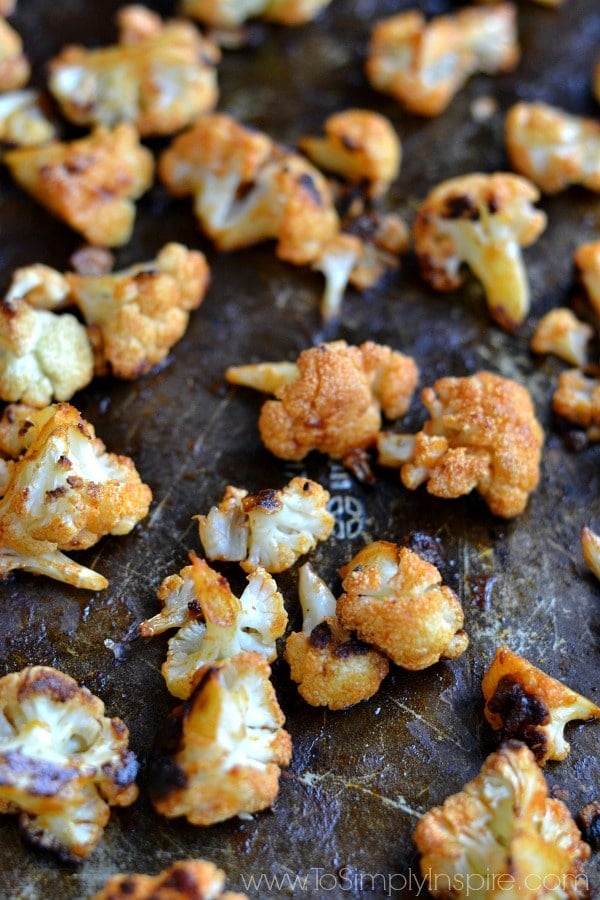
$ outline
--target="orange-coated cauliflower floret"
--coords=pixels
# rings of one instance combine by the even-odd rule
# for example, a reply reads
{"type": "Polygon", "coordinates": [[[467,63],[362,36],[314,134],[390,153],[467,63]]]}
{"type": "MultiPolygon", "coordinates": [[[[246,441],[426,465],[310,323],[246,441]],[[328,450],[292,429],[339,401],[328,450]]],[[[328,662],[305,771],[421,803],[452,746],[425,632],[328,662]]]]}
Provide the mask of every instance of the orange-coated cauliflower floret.
{"type": "Polygon", "coordinates": [[[87,857],[101,838],[110,815],[110,806],[127,806],[134,802],[138,793],[135,781],[138,766],[133,753],[128,750],[128,731],[121,719],[105,717],[103,702],[67,675],[53,668],[36,665],[0,678],[0,813],[18,814],[21,831],[30,842],[58,853],[62,858],[74,861],[87,857]]]}
{"type": "Polygon", "coordinates": [[[269,21],[291,26],[305,23],[315,18],[322,9],[327,6],[330,0],[182,0],[181,7],[183,13],[208,25],[226,29],[241,25],[248,19],[259,17],[269,21]]]}
{"type": "Polygon", "coordinates": [[[600,191],[600,125],[593,119],[571,115],[562,110],[540,102],[532,103],[520,102],[510,108],[505,119],[505,137],[507,152],[513,168],[539,186],[543,192],[549,194],[556,193],[574,184],[580,184],[593,191],[600,191]]]}
{"type": "Polygon", "coordinates": [[[533,352],[540,354],[550,353],[576,366],[582,366],[586,363],[588,354],[587,349],[594,332],[591,326],[577,318],[569,308],[560,307],[552,310],[540,319],[533,334],[530,345],[533,352]]]}
{"type": "Polygon", "coordinates": [[[600,441],[600,378],[585,374],[581,369],[571,369],[559,375],[558,384],[552,399],[552,406],[555,413],[570,422],[585,429],[588,441],[600,441]]]}
{"type": "Polygon", "coordinates": [[[151,186],[154,169],[152,153],[140,144],[138,135],[134,127],[126,123],[111,130],[99,128],[89,135],[66,143],[55,141],[42,147],[28,147],[16,149],[6,153],[4,159],[14,179],[40,203],[54,215],[82,234],[89,243],[104,246],[119,246],[129,241],[135,217],[134,201],[151,186]]]}
{"type": "Polygon", "coordinates": [[[283,728],[284,718],[270,680],[270,667],[263,657],[255,653],[241,653],[230,659],[210,665],[202,671],[191,697],[171,714],[163,748],[157,749],[150,767],[151,799],[157,812],[170,818],[184,816],[194,825],[209,825],[239,815],[247,815],[272,806],[278,792],[280,767],[289,764],[291,753],[291,738],[283,728]]]}
{"type": "Polygon", "coordinates": [[[595,314],[600,318],[600,241],[595,241],[578,246],[574,254],[574,263],[578,278],[583,286],[588,300],[595,314]]]}
{"type": "Polygon", "coordinates": [[[468,783],[461,792],[447,798],[443,805],[427,812],[419,822],[414,834],[414,840],[421,855],[420,868],[433,897],[476,898],[480,900],[541,900],[545,898],[581,898],[589,896],[588,881],[582,868],[590,853],[590,847],[582,841],[580,833],[567,808],[560,800],[549,798],[547,784],[530,750],[522,743],[510,741],[485,760],[478,776],[468,783]]]}
{"type": "Polygon", "coordinates": [[[11,467],[0,506],[0,577],[18,569],[48,576],[75,586],[96,590],[104,588],[109,584],[104,577],[68,559],[62,552],[90,548],[104,535],[125,535],[147,514],[152,492],[140,479],[133,462],[129,457],[106,453],[104,445],[95,435],[93,426],[84,420],[75,408],[64,402],[41,410],[27,411],[26,417],[20,416],[17,408],[9,407],[4,415],[9,421],[4,431],[13,436],[5,443],[22,444],[22,452],[11,467]],[[22,423],[18,435],[14,434],[15,422],[22,423]]]}
{"type": "Polygon", "coordinates": [[[12,91],[24,86],[30,78],[30,65],[23,51],[23,45],[20,35],[0,16],[0,92],[12,91]]]}
{"type": "Polygon", "coordinates": [[[516,29],[516,11],[513,3],[502,3],[489,10],[467,7],[452,15],[437,16],[428,25],[421,11],[410,9],[377,22],[373,28],[367,53],[366,74],[373,87],[392,96],[412,113],[425,116],[435,116],[443,111],[470,76],[478,72],[489,74],[508,72],[515,68],[520,57],[516,29]]]}
{"type": "Polygon", "coordinates": [[[418,210],[413,229],[414,245],[422,276],[431,286],[440,291],[456,290],[464,283],[461,265],[465,263],[482,283],[490,313],[496,322],[508,330],[514,330],[525,318],[529,310],[530,298],[529,286],[520,248],[530,246],[546,227],[546,215],[531,205],[539,199],[539,191],[532,183],[517,175],[501,172],[492,174],[477,173],[459,176],[443,182],[431,191],[418,210]]]}
{"type": "Polygon", "coordinates": [[[43,144],[55,138],[55,128],[44,112],[41,101],[42,96],[37,90],[16,90],[0,95],[0,142],[16,146],[33,146],[43,144]]]}
{"type": "Polygon", "coordinates": [[[210,862],[198,859],[177,861],[155,876],[140,874],[123,874],[110,877],[101,891],[94,895],[93,900],[248,900],[247,895],[223,890],[225,883],[225,873],[210,862]]]}
{"type": "Polygon", "coordinates": [[[285,658],[289,665],[292,680],[298,684],[298,691],[305,701],[313,706],[325,706],[333,710],[344,709],[370,697],[377,692],[389,669],[388,659],[374,648],[359,639],[350,631],[342,626],[336,614],[336,602],[334,596],[308,563],[300,568],[298,587],[300,601],[303,613],[303,631],[289,634],[285,647],[285,658]]]}
{"type": "Polygon", "coordinates": [[[410,670],[421,670],[436,663],[441,659],[454,659],[461,655],[468,647],[468,637],[462,629],[464,619],[460,600],[450,588],[442,584],[441,576],[437,568],[409,549],[386,541],[376,541],[364,547],[347,565],[341,568],[343,594],[337,601],[337,616],[344,626],[389,656],[394,663],[410,670]]]}
{"type": "Polygon", "coordinates": [[[120,40],[119,45],[89,50],[80,46],[68,46],[49,62],[49,88],[66,118],[79,125],[112,127],[123,122],[133,123],[142,137],[169,134],[188,125],[200,115],[214,109],[218,96],[215,67],[220,58],[220,52],[212,42],[204,38],[192,24],[183,20],[173,20],[163,23],[159,15],[142,6],[125,6],[118,13],[120,40]]]}
{"type": "Polygon", "coordinates": [[[549,760],[561,760],[566,758],[570,748],[564,737],[564,727],[570,721],[600,717],[600,707],[534,666],[526,659],[514,653],[508,647],[499,647],[482,681],[482,689],[485,700],[484,715],[502,743],[512,738],[526,743],[542,767],[549,760]]]}

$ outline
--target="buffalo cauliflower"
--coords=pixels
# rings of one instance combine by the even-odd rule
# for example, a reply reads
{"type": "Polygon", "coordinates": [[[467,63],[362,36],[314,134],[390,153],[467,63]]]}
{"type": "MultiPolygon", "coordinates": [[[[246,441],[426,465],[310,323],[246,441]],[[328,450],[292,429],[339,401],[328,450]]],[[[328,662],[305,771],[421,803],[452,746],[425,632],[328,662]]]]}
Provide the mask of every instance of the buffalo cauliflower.
{"type": "Polygon", "coordinates": [[[475,173],[452,178],[438,185],[419,207],[413,228],[414,244],[422,276],[435,289],[441,291],[456,290],[464,281],[460,266],[465,262],[482,284],[491,316],[500,326],[513,331],[526,318],[530,303],[529,286],[520,248],[530,246],[546,227],[546,215],[531,205],[540,198],[537,188],[524,178],[508,173],[483,174],[475,173]]]}
{"type": "Polygon", "coordinates": [[[126,6],[119,11],[120,43],[116,46],[88,50],[80,46],[69,46],[49,62],[49,88],[65,116],[77,125],[113,127],[122,122],[133,123],[142,137],[169,134],[187,126],[202,114],[214,109],[218,96],[215,67],[221,57],[218,48],[210,41],[204,38],[192,24],[183,20],[173,20],[163,23],[159,15],[142,6],[126,6]]]}
{"type": "Polygon", "coordinates": [[[128,731],[121,719],[105,717],[103,702],[67,675],[51,667],[35,666],[0,678],[0,812],[19,815],[19,827],[29,841],[74,862],[87,857],[101,838],[110,815],[110,806],[127,806],[134,802],[138,793],[135,783],[137,763],[132,752],[128,750],[128,731]]]}
{"type": "Polygon", "coordinates": [[[516,67],[520,55],[516,30],[516,11],[513,3],[502,3],[491,10],[467,7],[452,15],[438,16],[427,24],[421,12],[413,9],[402,12],[377,22],[373,28],[367,53],[366,70],[367,78],[375,89],[391,95],[409,111],[422,116],[435,116],[443,111],[470,76],[478,72],[489,74],[508,72],[516,67]]]}
{"type": "Polygon", "coordinates": [[[543,898],[575,898],[588,896],[588,884],[582,868],[590,853],[590,847],[582,841],[580,833],[566,806],[559,800],[548,797],[548,788],[542,773],[526,745],[512,740],[486,758],[479,774],[458,793],[447,798],[442,806],[430,810],[420,819],[413,837],[421,855],[420,866],[429,890],[434,897],[465,898],[475,896],[481,900],[497,900],[501,897],[517,900],[537,900],[543,898]]]}
{"type": "Polygon", "coordinates": [[[104,246],[120,246],[128,241],[132,231],[135,215],[134,201],[150,187],[153,178],[154,162],[151,152],[140,144],[138,134],[132,125],[124,123],[111,130],[100,127],[88,135],[67,143],[54,141],[42,147],[27,147],[10,150],[3,158],[16,182],[54,215],[82,234],[89,243],[104,246]]]}
{"type": "Polygon", "coordinates": [[[0,142],[17,146],[32,146],[46,143],[55,137],[55,128],[46,116],[42,107],[40,93],[34,90],[17,90],[4,94],[0,94],[0,142]]]}
{"type": "Polygon", "coordinates": [[[579,279],[585,291],[588,300],[596,316],[600,318],[600,241],[595,241],[578,246],[574,254],[574,264],[579,279]]]}
{"type": "Polygon", "coordinates": [[[169,818],[185,816],[191,824],[210,825],[238,815],[248,815],[271,806],[276,798],[281,767],[289,763],[291,755],[291,738],[282,727],[285,721],[270,680],[270,666],[258,653],[241,653],[232,658],[212,664],[201,671],[191,697],[170,715],[164,741],[155,754],[150,767],[151,799],[157,812],[169,818]]]}
{"type": "Polygon", "coordinates": [[[140,633],[145,637],[150,637],[175,627],[179,630],[169,640],[167,657],[161,671],[171,694],[181,699],[189,698],[197,673],[215,661],[222,660],[242,652],[256,652],[270,662],[277,657],[276,640],[282,636],[288,623],[282,597],[272,576],[259,566],[248,577],[248,583],[239,600],[232,592],[226,579],[192,553],[190,557],[192,565],[186,567],[177,575],[167,577],[159,588],[158,597],[163,606],[161,613],[140,624],[140,633]]]}
{"type": "Polygon", "coordinates": [[[509,109],[505,122],[505,137],[507,152],[513,168],[539,186],[543,192],[549,194],[556,193],[574,184],[580,184],[593,191],[600,191],[600,125],[595,120],[571,115],[562,110],[540,102],[533,103],[519,102],[509,109]]]}
{"type": "Polygon", "coordinates": [[[228,486],[219,507],[212,507],[206,516],[198,516],[200,538],[207,557],[212,560],[238,561],[247,573],[262,567],[268,572],[279,573],[291,567],[300,556],[313,550],[318,542],[329,537],[334,527],[334,518],[326,509],[331,495],[319,484],[306,478],[295,477],[283,490],[267,489],[251,495],[245,490],[228,486]]]}
{"type": "Polygon", "coordinates": [[[454,498],[470,493],[474,488],[480,493],[494,515],[509,518],[520,515],[539,480],[541,452],[544,439],[543,429],[536,418],[533,403],[527,389],[510,379],[483,371],[472,376],[443,378],[422,391],[422,399],[431,416],[417,435],[381,435],[379,441],[384,450],[380,458],[382,465],[401,465],[401,480],[408,489],[415,489],[426,481],[428,493],[438,497],[454,498]]]}
{"type": "Polygon", "coordinates": [[[600,708],[590,701],[534,666],[526,659],[514,653],[506,647],[500,647],[482,680],[482,689],[485,701],[484,713],[488,722],[497,734],[500,742],[511,739],[522,741],[528,745],[540,766],[544,766],[547,760],[561,760],[566,758],[570,748],[564,737],[563,731],[566,724],[574,719],[600,718],[600,708]]]}
{"type": "MultiPolygon", "coordinates": [[[[365,449],[374,443],[381,425],[381,413],[390,418],[399,417],[407,411],[418,379],[418,369],[413,359],[385,346],[368,341],[357,347],[348,346],[344,340],[322,344],[304,351],[298,357],[296,378],[288,363],[283,365],[283,380],[275,390],[276,399],[265,401],[259,419],[259,430],[265,446],[278,457],[291,460],[301,460],[312,450],[318,450],[353,467],[365,449]]],[[[229,382],[256,387],[261,371],[266,373],[265,384],[276,385],[277,364],[267,364],[267,368],[252,373],[253,366],[230,367],[225,375],[229,382]]]]}
{"type": "Polygon", "coordinates": [[[464,619],[460,600],[450,588],[442,584],[441,576],[437,568],[409,549],[387,541],[374,541],[359,551],[349,563],[340,569],[343,592],[337,603],[337,614],[342,625],[389,656],[392,661],[405,669],[420,670],[437,663],[441,659],[454,659],[461,655],[468,647],[468,637],[462,629],[464,619]]]}
{"type": "Polygon", "coordinates": [[[246,895],[223,890],[225,882],[225,874],[212,863],[204,860],[193,859],[176,862],[155,876],[140,874],[123,874],[110,877],[103,888],[92,900],[248,900],[246,895]]]}
{"type": "Polygon", "coordinates": [[[0,92],[13,91],[22,87],[26,84],[30,76],[30,65],[23,51],[23,45],[20,35],[4,18],[0,17],[0,92]]]}
{"type": "Polygon", "coordinates": [[[308,563],[300,568],[298,587],[299,597],[303,613],[303,629],[288,636],[285,647],[285,658],[289,665],[292,680],[298,684],[298,691],[305,701],[313,706],[325,706],[333,710],[344,709],[370,697],[377,692],[389,669],[388,659],[374,648],[360,640],[351,632],[342,626],[336,614],[336,602],[334,596],[308,563]]]}
{"type": "Polygon", "coordinates": [[[586,525],[582,530],[581,535],[581,543],[584,560],[591,572],[600,580],[600,535],[586,525]]]}
{"type": "Polygon", "coordinates": [[[587,360],[587,349],[594,332],[591,326],[577,318],[569,308],[560,307],[552,310],[540,319],[533,334],[530,345],[533,352],[540,354],[553,354],[575,366],[584,366],[587,360]]]}
{"type": "MultiPolygon", "coordinates": [[[[84,420],[78,411],[66,402],[28,414],[25,420],[10,406],[4,417],[23,422],[19,435],[24,450],[12,465],[0,506],[0,578],[17,569],[45,575],[75,586],[95,590],[103,589],[109,584],[103,576],[68,559],[62,552],[90,548],[104,535],[125,535],[147,514],[152,492],[141,480],[130,458],[107,453],[103,444],[95,435],[93,426],[84,420]]],[[[6,430],[11,431],[10,421],[6,430]]]]}
{"type": "Polygon", "coordinates": [[[585,429],[588,441],[600,441],[600,378],[589,375],[580,369],[571,369],[560,373],[557,386],[552,399],[552,406],[555,413],[570,422],[585,429]]]}
{"type": "Polygon", "coordinates": [[[244,23],[247,19],[260,17],[266,20],[289,26],[302,24],[314,19],[331,0],[242,0],[182,0],[181,7],[183,13],[207,25],[219,28],[232,29],[244,23]]]}

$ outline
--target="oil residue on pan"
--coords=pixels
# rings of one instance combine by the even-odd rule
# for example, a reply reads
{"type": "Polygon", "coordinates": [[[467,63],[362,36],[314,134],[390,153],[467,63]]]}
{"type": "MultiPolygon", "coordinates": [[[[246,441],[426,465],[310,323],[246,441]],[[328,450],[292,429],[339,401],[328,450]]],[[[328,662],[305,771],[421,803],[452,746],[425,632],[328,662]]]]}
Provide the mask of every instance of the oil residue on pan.
{"type": "MultiPolygon", "coordinates": [[[[234,254],[219,254],[199,235],[188,200],[173,200],[158,183],[140,202],[132,241],[116,253],[117,268],[152,257],[166,241],[177,240],[206,252],[213,272],[209,294],[164,366],[133,383],[99,378],[73,399],[111,451],[131,455],[155,498],[148,518],[127,538],[107,538],[79,557],[109,578],[109,589],[91,594],[21,573],[1,584],[1,674],[32,664],[55,665],[101,696],[109,713],[125,719],[142,766],[140,799],[130,808],[114,811],[102,841],[83,865],[72,867],[22,843],[13,816],[0,816],[0,898],[85,898],[115,872],[155,872],[179,858],[202,856],[226,870],[229,887],[256,897],[421,896],[418,863],[411,834],[420,815],[471,780],[493,743],[482,714],[481,677],[499,644],[505,644],[599,703],[600,588],[583,564],[578,538],[583,525],[600,526],[598,450],[593,444],[574,451],[551,414],[551,396],[564,364],[552,357],[533,357],[528,346],[534,326],[543,313],[575,297],[571,255],[578,245],[599,236],[600,200],[580,188],[541,200],[550,224],[541,239],[525,253],[533,298],[531,315],[514,335],[492,324],[477,282],[449,295],[436,294],[421,280],[410,252],[399,270],[366,295],[347,292],[340,321],[322,329],[318,309],[322,276],[277,260],[268,245],[234,254]],[[283,486],[296,472],[320,480],[337,500],[336,537],[318,546],[311,561],[335,592],[339,589],[338,569],[370,539],[411,542],[433,561],[463,602],[470,647],[462,657],[416,674],[393,668],[376,697],[338,714],[308,707],[300,700],[283,661],[274,664],[274,681],[293,741],[293,758],[272,811],[202,829],[157,817],[147,798],[146,761],[160,722],[174,705],[159,674],[167,639],[135,639],[136,624],[157,612],[156,589],[164,577],[181,569],[191,549],[200,552],[194,515],[208,511],[229,484],[253,490],[283,486]],[[402,488],[396,472],[377,469],[374,485],[361,484],[340,467],[317,455],[294,467],[272,457],[261,445],[256,424],[262,397],[224,384],[226,366],[266,359],[289,359],[320,339],[377,340],[416,357],[424,386],[445,375],[461,376],[487,368],[528,385],[546,433],[541,483],[521,517],[507,521],[493,517],[479,497],[443,501],[402,488]]],[[[359,0],[334,0],[313,24],[293,28],[256,24],[249,47],[226,51],[219,67],[220,109],[292,146],[302,135],[319,133],[326,115],[349,106],[372,108],[388,116],[403,140],[403,170],[383,204],[412,222],[417,204],[436,183],[461,173],[507,169],[503,140],[503,113],[518,99],[540,99],[597,119],[590,81],[600,39],[598,0],[569,0],[555,10],[524,0],[517,7],[523,61],[512,75],[474,77],[439,118],[417,119],[368,87],[362,68],[369,29],[375,21],[410,4],[359,0]]],[[[68,43],[103,45],[115,42],[114,3],[21,1],[11,21],[22,34],[39,85],[45,80],[44,63],[68,43]]],[[[3,290],[16,266],[42,261],[64,271],[81,240],[22,193],[3,170],[0,196],[3,290]]],[[[571,730],[572,754],[544,771],[552,789],[575,812],[600,795],[597,724],[571,730]]],[[[277,579],[297,628],[296,568],[277,579]]],[[[417,4],[428,14],[451,11],[455,4],[434,0],[417,4]]],[[[425,414],[418,402],[401,429],[415,431],[425,414]]],[[[234,565],[223,566],[235,592],[245,581],[234,565]]],[[[163,15],[174,15],[174,3],[149,3],[163,15]]],[[[597,855],[589,866],[590,880],[600,886],[597,855]]],[[[147,142],[157,152],[164,142],[147,142]]]]}

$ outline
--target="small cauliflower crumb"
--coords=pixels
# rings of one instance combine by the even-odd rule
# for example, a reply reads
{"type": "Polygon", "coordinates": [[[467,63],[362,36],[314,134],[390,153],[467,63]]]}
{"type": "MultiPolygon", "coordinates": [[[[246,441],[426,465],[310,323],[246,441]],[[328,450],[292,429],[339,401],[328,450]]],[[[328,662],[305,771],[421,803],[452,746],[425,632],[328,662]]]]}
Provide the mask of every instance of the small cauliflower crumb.
{"type": "Polygon", "coordinates": [[[552,310],[540,319],[533,334],[530,345],[533,352],[539,354],[552,354],[575,366],[583,367],[586,363],[588,354],[587,349],[594,332],[593,327],[578,319],[570,309],[561,307],[552,310]]]}
{"type": "Polygon", "coordinates": [[[580,369],[571,369],[560,374],[557,386],[552,399],[552,408],[557,415],[578,426],[584,428],[589,441],[600,441],[600,378],[589,375],[580,369]]]}
{"type": "Polygon", "coordinates": [[[578,246],[574,254],[574,264],[578,278],[584,289],[588,300],[596,316],[600,318],[600,241],[595,241],[578,246]]]}
{"type": "Polygon", "coordinates": [[[110,877],[101,891],[94,895],[93,900],[248,900],[247,895],[224,891],[225,873],[210,862],[199,859],[178,861],[154,876],[142,874],[121,874],[110,877]]]}
{"type": "Polygon", "coordinates": [[[0,92],[14,91],[22,87],[28,82],[31,71],[29,62],[23,51],[23,43],[19,34],[4,18],[0,17],[0,92]]]}
{"type": "Polygon", "coordinates": [[[329,4],[330,0],[182,0],[181,8],[183,13],[205,24],[219,28],[232,29],[250,19],[258,17],[287,26],[299,25],[312,20],[329,4]]]}

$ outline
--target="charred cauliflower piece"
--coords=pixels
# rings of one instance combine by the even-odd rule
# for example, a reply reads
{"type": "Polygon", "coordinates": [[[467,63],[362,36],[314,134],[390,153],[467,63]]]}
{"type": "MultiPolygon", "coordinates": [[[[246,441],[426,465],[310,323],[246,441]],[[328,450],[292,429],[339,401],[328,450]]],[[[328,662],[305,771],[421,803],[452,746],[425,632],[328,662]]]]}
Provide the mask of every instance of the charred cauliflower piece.
{"type": "Polygon", "coordinates": [[[41,104],[41,94],[34,90],[18,90],[0,95],[0,142],[17,146],[33,146],[43,144],[55,138],[55,128],[46,116],[41,104]]]}
{"type": "MultiPolygon", "coordinates": [[[[533,403],[527,389],[510,379],[483,371],[469,377],[440,379],[434,385],[423,390],[421,399],[432,417],[416,436],[395,435],[398,448],[397,458],[403,484],[411,490],[426,482],[428,492],[437,497],[454,498],[470,493],[474,488],[480,493],[494,515],[509,518],[519,515],[525,508],[530,494],[537,486],[540,474],[540,462],[544,433],[536,418],[533,403]]],[[[391,463],[393,435],[388,436],[386,465],[391,463]]]]}
{"type": "MultiPolygon", "coordinates": [[[[352,466],[356,455],[375,442],[381,423],[381,411],[390,419],[404,414],[407,410],[418,379],[418,370],[414,360],[384,345],[366,342],[358,347],[349,346],[343,341],[322,344],[302,352],[297,359],[297,376],[287,363],[282,364],[283,378],[275,392],[276,399],[268,401],[263,405],[259,419],[259,430],[265,446],[278,457],[293,460],[303,459],[311,450],[319,450],[352,466]]],[[[231,367],[225,372],[229,383],[258,387],[261,373],[265,373],[264,389],[270,390],[276,383],[277,363],[258,366],[231,367]]]]}
{"type": "Polygon", "coordinates": [[[552,406],[555,413],[570,422],[585,429],[588,441],[600,441],[600,378],[585,374],[581,369],[571,369],[559,375],[558,384],[552,399],[552,406]]]}
{"type": "Polygon", "coordinates": [[[581,839],[580,833],[567,808],[561,801],[549,798],[547,784],[530,750],[523,744],[512,740],[484,761],[480,774],[466,785],[460,793],[448,797],[443,805],[427,812],[419,822],[414,834],[415,843],[421,855],[420,866],[433,897],[466,898],[475,894],[481,900],[497,900],[501,897],[537,900],[544,897],[575,898],[587,896],[587,879],[582,871],[591,849],[581,839]]]}
{"type": "Polygon", "coordinates": [[[89,50],[80,46],[69,46],[49,62],[49,88],[67,119],[77,125],[113,127],[122,122],[133,123],[142,137],[170,134],[188,125],[201,115],[213,109],[217,102],[218,94],[215,68],[220,58],[220,51],[212,42],[204,38],[190,22],[173,20],[163,23],[159,16],[143,6],[126,6],[119,11],[118,18],[121,33],[119,45],[89,50]]]}
{"type": "Polygon", "coordinates": [[[163,606],[161,613],[140,624],[140,633],[147,638],[176,627],[179,631],[169,640],[167,658],[161,670],[170,693],[181,699],[188,699],[199,671],[215,661],[226,659],[242,652],[258,653],[271,663],[277,656],[276,640],[285,632],[287,617],[282,597],[272,576],[259,566],[248,577],[248,583],[239,600],[232,592],[226,579],[193,553],[189,555],[193,565],[185,567],[177,576],[168,576],[158,589],[158,597],[163,606]]]}
{"type": "Polygon", "coordinates": [[[285,658],[289,665],[292,680],[298,684],[298,691],[305,701],[313,706],[325,706],[333,710],[344,709],[374,695],[388,672],[389,663],[387,658],[365,642],[358,640],[353,633],[342,626],[336,614],[336,602],[334,596],[308,563],[300,568],[298,587],[303,616],[303,631],[289,634],[285,647],[285,658]]]}
{"type": "Polygon", "coordinates": [[[259,17],[269,21],[291,26],[302,24],[314,19],[323,8],[327,6],[330,0],[243,0],[182,0],[181,7],[183,13],[207,25],[227,29],[232,29],[242,24],[249,19],[259,17]]]}
{"type": "Polygon", "coordinates": [[[150,770],[151,798],[157,812],[169,818],[184,816],[194,825],[210,825],[238,815],[251,814],[271,806],[277,796],[280,767],[289,764],[291,753],[290,735],[283,730],[284,718],[270,680],[270,667],[263,657],[255,653],[243,653],[203,669],[191,697],[171,714],[164,744],[155,755],[150,770]]]}
{"type": "Polygon", "coordinates": [[[386,541],[376,541],[364,547],[347,565],[341,568],[343,594],[337,601],[337,614],[341,624],[389,656],[394,663],[409,670],[420,670],[435,664],[441,659],[454,659],[461,655],[468,647],[468,637],[462,629],[464,619],[460,600],[450,588],[442,584],[441,576],[437,568],[409,549],[386,541]]]}
{"type": "MultiPolygon", "coordinates": [[[[105,588],[108,583],[104,577],[70,560],[61,552],[90,548],[103,536],[128,534],[147,513],[151,499],[151,491],[141,480],[130,458],[107,453],[103,443],[97,438],[92,425],[84,420],[75,408],[65,402],[32,413],[24,420],[20,433],[24,450],[11,468],[9,480],[0,503],[0,578],[17,569],[45,575],[75,586],[95,590],[105,588]]],[[[4,417],[23,421],[15,407],[9,407],[4,417]]]]}
{"type": "Polygon", "coordinates": [[[65,143],[55,141],[43,147],[28,147],[11,150],[5,154],[4,160],[16,182],[52,213],[82,235],[91,244],[103,246],[119,246],[129,241],[135,217],[134,201],[151,186],[155,164],[151,152],[140,144],[136,130],[129,124],[124,123],[111,130],[99,127],[90,135],[65,143]]]}
{"type": "Polygon", "coordinates": [[[588,356],[587,349],[594,332],[591,326],[577,318],[569,308],[560,307],[552,310],[540,319],[531,340],[531,348],[535,353],[542,354],[550,353],[576,366],[584,366],[588,356]]]}
{"type": "Polygon", "coordinates": [[[570,748],[564,737],[563,731],[566,724],[573,720],[596,718],[600,717],[600,708],[590,701],[534,666],[526,659],[514,653],[506,647],[500,647],[482,681],[482,688],[485,701],[484,713],[487,720],[498,736],[500,743],[513,738],[527,744],[541,767],[549,760],[561,760],[566,758],[570,748]]]}
{"type": "Polygon", "coordinates": [[[471,75],[480,72],[491,74],[509,72],[515,68],[519,60],[520,53],[517,41],[515,6],[510,3],[502,3],[492,9],[478,9],[470,6],[452,15],[438,16],[428,24],[419,10],[408,10],[377,22],[373,29],[367,54],[366,71],[367,78],[375,89],[391,95],[411,113],[424,116],[434,116],[443,112],[471,75]]]}
{"type": "Polygon", "coordinates": [[[20,36],[17,31],[8,24],[5,19],[0,17],[0,92],[13,91],[22,87],[28,82],[30,75],[30,65],[23,51],[23,44],[20,36]]]}
{"type": "Polygon", "coordinates": [[[127,806],[134,802],[138,793],[135,783],[137,763],[132,752],[128,750],[128,731],[121,719],[104,717],[104,703],[68,676],[50,667],[36,666],[0,678],[0,813],[18,814],[20,829],[29,841],[73,861],[86,858],[101,838],[110,814],[110,806],[127,806]]]}
{"type": "Polygon", "coordinates": [[[353,108],[331,115],[324,123],[325,137],[303,137],[299,143],[300,148],[320,168],[340,176],[348,181],[367,185],[369,195],[375,197],[384,194],[399,174],[401,161],[401,144],[395,129],[387,118],[373,111],[353,108]]]}
{"type": "Polygon", "coordinates": [[[580,184],[593,191],[600,191],[600,125],[593,119],[571,115],[562,110],[540,102],[533,103],[519,102],[509,109],[505,122],[505,139],[507,151],[513,168],[539,186],[546,195],[556,193],[574,184],[580,184]]]}
{"type": "Polygon", "coordinates": [[[93,900],[248,900],[247,895],[224,891],[225,874],[212,863],[204,860],[183,860],[175,863],[155,876],[140,874],[127,874],[111,876],[101,891],[94,896],[93,900]]]}
{"type": "Polygon", "coordinates": [[[326,509],[331,495],[320,485],[308,479],[296,477],[282,490],[267,489],[253,494],[229,485],[219,507],[212,507],[206,516],[198,516],[200,539],[209,560],[239,561],[244,571],[251,572],[260,566],[270,573],[279,573],[291,567],[300,556],[313,550],[318,542],[329,537],[334,527],[334,518],[326,509]]]}
{"type": "Polygon", "coordinates": [[[546,227],[546,215],[531,205],[540,198],[537,188],[524,178],[508,173],[483,174],[475,173],[450,179],[435,187],[419,208],[413,228],[414,245],[422,276],[437,291],[450,291],[459,288],[464,280],[460,265],[466,264],[482,283],[491,316],[504,329],[515,330],[529,312],[530,298],[529,286],[520,248],[530,246],[546,227]]]}
{"type": "Polygon", "coordinates": [[[600,241],[579,245],[574,254],[574,263],[578,278],[583,286],[588,300],[596,316],[600,318],[600,241]]]}

